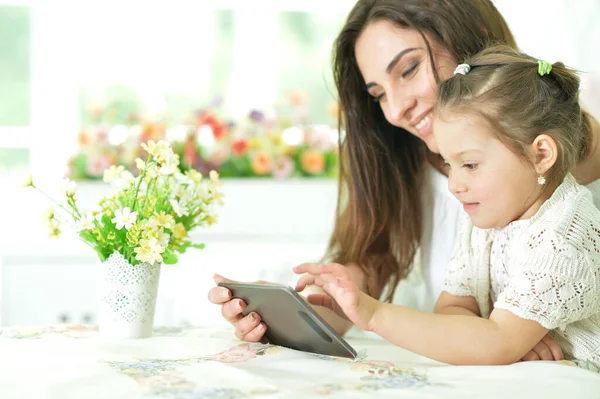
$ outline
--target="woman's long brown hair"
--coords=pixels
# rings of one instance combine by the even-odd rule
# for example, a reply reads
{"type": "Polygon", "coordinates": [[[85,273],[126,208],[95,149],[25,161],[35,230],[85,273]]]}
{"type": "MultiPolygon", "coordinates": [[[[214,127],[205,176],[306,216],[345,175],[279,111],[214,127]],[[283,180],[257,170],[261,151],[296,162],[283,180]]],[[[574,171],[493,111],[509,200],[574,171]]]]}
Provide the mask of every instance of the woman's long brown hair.
{"type": "MultiPolygon", "coordinates": [[[[460,61],[482,50],[491,42],[499,42],[515,46],[514,40],[504,20],[489,0],[359,0],[350,13],[345,24],[335,42],[333,50],[333,71],[340,102],[339,125],[345,132],[339,137],[340,156],[339,193],[335,224],[325,260],[358,265],[365,275],[367,293],[379,299],[388,283],[390,288],[385,299],[391,301],[398,282],[408,274],[420,242],[422,227],[422,188],[426,161],[435,159],[420,139],[387,122],[379,105],[369,98],[355,56],[355,43],[367,25],[374,21],[387,20],[403,28],[415,29],[422,35],[427,47],[430,61],[433,65],[433,56],[425,34],[437,41],[460,61]]],[[[435,80],[439,81],[435,67],[433,68],[435,80]]]]}

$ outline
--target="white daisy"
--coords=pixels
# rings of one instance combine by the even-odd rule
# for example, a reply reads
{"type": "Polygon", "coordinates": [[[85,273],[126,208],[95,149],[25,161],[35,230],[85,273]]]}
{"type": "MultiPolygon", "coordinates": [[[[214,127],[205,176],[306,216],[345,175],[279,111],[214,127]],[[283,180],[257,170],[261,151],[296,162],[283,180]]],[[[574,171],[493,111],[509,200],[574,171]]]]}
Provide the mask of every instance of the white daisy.
{"type": "Polygon", "coordinates": [[[116,226],[116,230],[121,230],[124,226],[126,230],[129,230],[135,222],[137,217],[138,212],[131,212],[130,207],[126,207],[122,209],[117,209],[115,212],[115,217],[111,220],[116,226]]]}
{"type": "Polygon", "coordinates": [[[187,208],[183,206],[177,201],[173,199],[168,200],[172,206],[174,211],[178,216],[178,217],[185,216],[183,215],[188,216],[189,212],[187,208]]]}

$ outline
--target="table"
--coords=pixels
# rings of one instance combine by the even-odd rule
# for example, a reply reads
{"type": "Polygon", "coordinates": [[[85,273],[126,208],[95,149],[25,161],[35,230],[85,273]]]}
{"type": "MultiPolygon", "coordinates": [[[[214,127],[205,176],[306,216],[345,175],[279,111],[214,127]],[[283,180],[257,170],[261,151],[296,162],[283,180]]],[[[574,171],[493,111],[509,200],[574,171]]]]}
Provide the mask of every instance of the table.
{"type": "Polygon", "coordinates": [[[360,354],[359,359],[351,360],[310,354],[265,344],[250,344],[237,341],[231,329],[155,327],[153,338],[136,340],[106,340],[99,337],[95,325],[55,325],[36,328],[6,328],[0,331],[0,399],[25,398],[89,399],[96,398],[167,398],[171,399],[212,398],[309,398],[329,396],[335,397],[454,398],[579,398],[600,398],[600,374],[580,368],[569,362],[525,362],[508,366],[466,367],[450,366],[424,358],[378,339],[369,337],[351,337],[347,340],[360,354]]]}

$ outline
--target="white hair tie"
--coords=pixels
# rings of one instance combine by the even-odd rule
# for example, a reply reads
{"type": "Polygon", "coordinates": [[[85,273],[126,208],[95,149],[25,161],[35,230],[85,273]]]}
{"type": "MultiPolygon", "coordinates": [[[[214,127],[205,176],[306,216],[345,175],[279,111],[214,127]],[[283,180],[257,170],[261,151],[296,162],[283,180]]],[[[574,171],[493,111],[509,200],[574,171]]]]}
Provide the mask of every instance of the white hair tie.
{"type": "Polygon", "coordinates": [[[470,71],[471,67],[467,64],[459,64],[456,68],[454,72],[454,75],[459,74],[465,75],[470,71]]]}

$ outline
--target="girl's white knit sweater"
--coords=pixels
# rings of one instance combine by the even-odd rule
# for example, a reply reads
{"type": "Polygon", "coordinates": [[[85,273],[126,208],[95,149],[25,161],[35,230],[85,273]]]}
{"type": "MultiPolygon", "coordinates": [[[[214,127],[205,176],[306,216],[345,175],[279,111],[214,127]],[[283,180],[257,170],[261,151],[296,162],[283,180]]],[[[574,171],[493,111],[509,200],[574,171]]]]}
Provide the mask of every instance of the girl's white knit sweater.
{"type": "Polygon", "coordinates": [[[536,321],[546,328],[561,347],[566,359],[585,361],[600,367],[600,211],[594,205],[590,191],[578,184],[570,174],[531,219],[516,221],[503,228],[495,229],[479,229],[466,220],[463,224],[448,270],[443,290],[455,296],[473,296],[477,301],[482,317],[489,317],[492,308],[505,309],[522,318],[536,321]]]}

